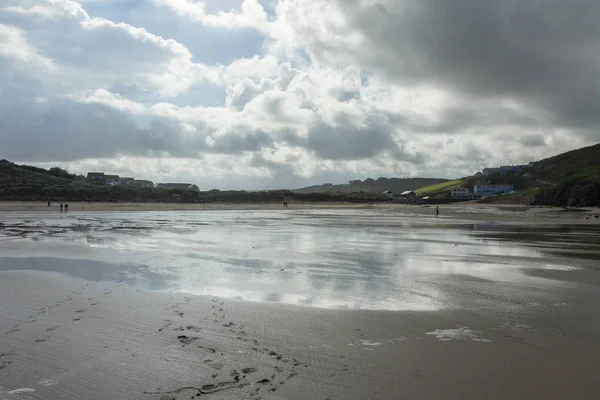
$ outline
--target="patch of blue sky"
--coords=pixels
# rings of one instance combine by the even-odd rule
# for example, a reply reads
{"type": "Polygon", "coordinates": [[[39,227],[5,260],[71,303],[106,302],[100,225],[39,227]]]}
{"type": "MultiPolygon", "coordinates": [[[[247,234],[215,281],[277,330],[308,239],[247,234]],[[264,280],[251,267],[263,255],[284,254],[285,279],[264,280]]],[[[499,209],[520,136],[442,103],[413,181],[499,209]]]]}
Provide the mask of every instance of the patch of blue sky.
{"type": "MultiPolygon", "coordinates": [[[[199,21],[191,19],[185,16],[180,16],[165,7],[158,6],[146,0],[104,1],[88,1],[83,3],[87,12],[94,17],[101,17],[117,22],[121,22],[145,29],[151,33],[169,39],[176,40],[188,48],[192,54],[194,62],[210,65],[218,64],[227,65],[239,58],[250,58],[256,55],[264,55],[263,44],[265,37],[259,32],[251,28],[237,29],[218,28],[205,26],[199,21]]],[[[231,3],[232,7],[239,5],[237,0],[226,0],[225,3],[231,3]]],[[[222,5],[220,10],[228,10],[222,5]]]]}

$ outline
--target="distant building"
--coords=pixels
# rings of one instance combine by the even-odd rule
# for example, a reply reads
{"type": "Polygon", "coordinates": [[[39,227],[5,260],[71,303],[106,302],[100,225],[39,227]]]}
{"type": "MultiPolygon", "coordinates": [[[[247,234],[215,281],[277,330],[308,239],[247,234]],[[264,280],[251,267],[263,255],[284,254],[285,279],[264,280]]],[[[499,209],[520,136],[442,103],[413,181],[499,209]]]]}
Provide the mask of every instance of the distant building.
{"type": "Polygon", "coordinates": [[[502,166],[498,171],[500,175],[505,175],[509,173],[514,173],[521,174],[523,171],[521,167],[519,166],[502,166]]]}
{"type": "Polygon", "coordinates": [[[482,175],[490,175],[498,173],[501,175],[505,175],[509,173],[514,173],[521,174],[523,171],[522,166],[503,166],[496,168],[484,168],[481,174],[482,175]]]}
{"type": "Polygon", "coordinates": [[[183,191],[196,192],[196,193],[200,192],[200,190],[198,186],[194,184],[186,183],[158,183],[154,186],[161,189],[174,190],[179,190],[183,191]]]}
{"type": "Polygon", "coordinates": [[[500,168],[484,168],[482,172],[483,175],[490,175],[496,173],[500,171],[500,168]]]}
{"type": "Polygon", "coordinates": [[[88,172],[87,177],[88,180],[98,182],[104,182],[105,180],[105,174],[102,172],[88,172]]]}
{"type": "Polygon", "coordinates": [[[408,190],[410,191],[405,191],[403,192],[399,195],[394,197],[395,201],[402,203],[412,204],[416,203],[418,199],[416,193],[413,191],[408,190]]]}
{"type": "Polygon", "coordinates": [[[119,185],[120,183],[120,177],[117,175],[105,175],[104,178],[104,183],[105,183],[109,185],[119,185]]]}
{"type": "Polygon", "coordinates": [[[135,183],[135,179],[132,177],[121,177],[120,180],[119,184],[124,185],[134,185],[135,183]]]}
{"type": "Polygon", "coordinates": [[[451,189],[451,198],[456,199],[466,199],[472,197],[471,194],[470,190],[467,188],[460,188],[456,187],[451,189]]]}
{"type": "Polygon", "coordinates": [[[135,185],[142,187],[153,187],[153,182],[148,180],[135,180],[135,185]]]}
{"type": "Polygon", "coordinates": [[[395,196],[394,195],[393,192],[392,192],[388,190],[389,191],[386,191],[382,192],[382,195],[391,199],[395,196]]]}
{"type": "Polygon", "coordinates": [[[514,185],[510,184],[497,184],[479,183],[474,185],[473,194],[474,196],[479,197],[495,195],[506,194],[514,192],[514,185]]]}

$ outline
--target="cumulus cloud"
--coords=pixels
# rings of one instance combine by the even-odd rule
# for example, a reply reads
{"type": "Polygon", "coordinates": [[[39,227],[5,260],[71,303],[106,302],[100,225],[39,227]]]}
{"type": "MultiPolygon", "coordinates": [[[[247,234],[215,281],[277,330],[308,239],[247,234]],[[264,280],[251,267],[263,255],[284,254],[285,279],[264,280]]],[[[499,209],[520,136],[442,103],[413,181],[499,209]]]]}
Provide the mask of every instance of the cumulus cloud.
{"type": "MultiPolygon", "coordinates": [[[[14,26],[6,25],[0,23],[0,57],[14,61],[22,66],[44,69],[50,71],[54,69],[54,64],[52,60],[42,55],[26,41],[23,30],[14,26]]],[[[8,68],[7,62],[5,68],[8,68]]]]}
{"type": "Polygon", "coordinates": [[[113,15],[95,15],[93,4],[69,0],[8,0],[0,6],[0,131],[2,158],[79,168],[105,167],[133,175],[151,174],[151,178],[200,178],[221,186],[228,182],[258,187],[284,187],[385,175],[453,177],[467,175],[485,166],[528,161],[599,141],[600,71],[600,4],[591,1],[518,3],[487,0],[459,0],[451,2],[402,0],[279,0],[268,10],[256,0],[221,2],[178,0],[154,0],[146,6],[153,11],[130,19],[129,4],[106,3],[113,15]],[[178,40],[177,23],[157,33],[148,16],[163,15],[186,22],[181,29],[203,28],[194,40],[215,42],[224,34],[229,44],[238,35],[241,44],[250,29],[264,41],[254,55],[228,55],[232,62],[203,64],[202,45],[187,46],[178,40]],[[193,160],[212,163],[210,168],[198,168],[193,160]]]}

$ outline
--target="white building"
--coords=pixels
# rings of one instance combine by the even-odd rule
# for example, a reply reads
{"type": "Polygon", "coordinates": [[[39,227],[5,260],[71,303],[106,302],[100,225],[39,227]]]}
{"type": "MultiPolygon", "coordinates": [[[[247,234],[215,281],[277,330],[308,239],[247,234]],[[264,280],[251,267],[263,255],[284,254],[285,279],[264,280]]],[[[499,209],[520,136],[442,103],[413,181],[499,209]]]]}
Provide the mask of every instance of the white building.
{"type": "Polygon", "coordinates": [[[412,204],[413,204],[417,202],[417,197],[416,192],[408,190],[410,191],[405,191],[403,192],[399,195],[394,197],[394,201],[401,203],[412,204]]]}
{"type": "Polygon", "coordinates": [[[510,193],[514,191],[514,185],[510,184],[476,184],[473,191],[473,195],[478,197],[495,195],[506,194],[510,193]]]}
{"type": "Polygon", "coordinates": [[[387,197],[391,199],[395,197],[394,196],[393,192],[392,192],[388,190],[389,191],[386,191],[382,192],[382,195],[387,197]]]}
{"type": "Polygon", "coordinates": [[[466,198],[470,198],[471,196],[470,190],[467,188],[460,188],[456,187],[451,189],[451,197],[454,198],[462,198],[462,199],[466,198]]]}

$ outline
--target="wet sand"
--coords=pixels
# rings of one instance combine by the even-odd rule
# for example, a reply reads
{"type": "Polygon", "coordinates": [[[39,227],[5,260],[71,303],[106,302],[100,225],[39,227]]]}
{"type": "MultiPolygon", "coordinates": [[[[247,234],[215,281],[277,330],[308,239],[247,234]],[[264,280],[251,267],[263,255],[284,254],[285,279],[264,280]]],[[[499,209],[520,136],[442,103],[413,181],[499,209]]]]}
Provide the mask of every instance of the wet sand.
{"type": "MultiPolygon", "coordinates": [[[[541,223],[549,221],[553,223],[584,224],[600,224],[600,208],[583,208],[565,210],[552,207],[538,207],[523,205],[495,205],[472,202],[440,205],[441,217],[459,219],[485,221],[510,221],[524,223],[541,223]]],[[[187,203],[117,202],[69,202],[69,213],[110,212],[188,211],[236,211],[279,210],[283,209],[282,203],[187,203]]],[[[53,203],[49,208],[45,202],[30,202],[0,201],[0,213],[36,213],[53,214],[60,213],[59,203],[53,203]]],[[[379,203],[368,209],[380,213],[386,213],[424,217],[433,217],[435,213],[435,205],[428,206],[408,205],[393,203],[379,203]]],[[[343,209],[361,211],[365,210],[365,205],[360,203],[314,202],[299,203],[291,201],[285,210],[290,211],[330,210],[343,209]]]]}
{"type": "Polygon", "coordinates": [[[416,218],[369,210],[318,210],[185,213],[97,213],[50,216],[12,214],[0,216],[0,399],[263,399],[595,399],[600,388],[597,378],[600,367],[600,240],[596,226],[516,224],[416,218]]]}

